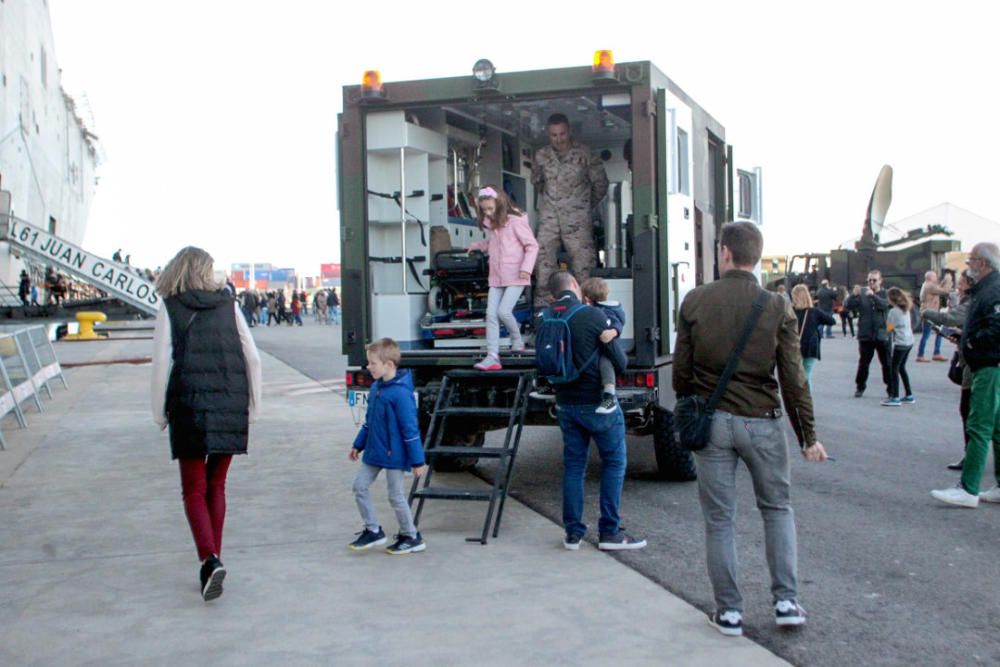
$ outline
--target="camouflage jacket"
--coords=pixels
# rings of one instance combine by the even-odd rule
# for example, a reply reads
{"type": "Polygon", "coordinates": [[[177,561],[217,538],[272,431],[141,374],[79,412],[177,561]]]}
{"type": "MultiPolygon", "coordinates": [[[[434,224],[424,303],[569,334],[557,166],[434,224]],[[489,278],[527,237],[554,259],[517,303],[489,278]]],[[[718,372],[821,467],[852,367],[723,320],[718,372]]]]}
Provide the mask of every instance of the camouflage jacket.
{"type": "Polygon", "coordinates": [[[606,195],[608,188],[608,179],[601,160],[592,154],[589,148],[574,141],[568,150],[560,154],[551,146],[546,146],[536,151],[532,173],[532,182],[538,191],[543,194],[542,206],[548,205],[561,206],[585,204],[588,209],[594,206],[606,195]]]}

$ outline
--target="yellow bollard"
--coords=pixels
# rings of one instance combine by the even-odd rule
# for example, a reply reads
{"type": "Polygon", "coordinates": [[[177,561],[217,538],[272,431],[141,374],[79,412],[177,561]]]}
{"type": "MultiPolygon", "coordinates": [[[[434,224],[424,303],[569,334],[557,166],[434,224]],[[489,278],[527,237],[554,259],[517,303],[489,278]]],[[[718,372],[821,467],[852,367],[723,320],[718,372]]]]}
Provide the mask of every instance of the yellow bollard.
{"type": "Polygon", "coordinates": [[[100,340],[105,339],[109,336],[105,333],[100,334],[94,331],[94,324],[97,322],[103,322],[107,320],[106,314],[96,311],[83,311],[76,314],[76,318],[79,325],[79,333],[66,335],[64,340],[100,340]]]}

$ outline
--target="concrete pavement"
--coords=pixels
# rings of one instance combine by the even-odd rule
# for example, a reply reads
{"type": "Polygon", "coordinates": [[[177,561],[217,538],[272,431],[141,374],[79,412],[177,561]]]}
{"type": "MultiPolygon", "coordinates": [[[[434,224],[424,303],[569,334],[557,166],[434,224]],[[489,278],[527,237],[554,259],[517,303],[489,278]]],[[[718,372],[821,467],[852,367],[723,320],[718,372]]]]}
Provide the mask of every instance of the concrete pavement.
{"type": "MultiPolygon", "coordinates": [[[[0,458],[0,665],[144,664],[285,665],[365,665],[393,659],[412,665],[636,664],[641,665],[773,665],[788,664],[748,640],[723,637],[707,625],[704,614],[620,562],[585,543],[578,553],[561,548],[561,527],[509,498],[499,537],[486,546],[464,542],[481,530],[485,504],[432,501],[425,507],[421,528],[428,551],[404,557],[352,552],[344,547],[361,525],[350,489],[356,466],[345,457],[357,426],[343,397],[262,352],[265,383],[263,418],[251,431],[250,456],[237,458],[230,470],[224,560],[229,571],[223,597],[206,605],[198,593],[198,563],[182,508],[177,467],[170,459],[167,438],[151,422],[148,406],[149,365],[84,366],[66,370],[70,390],[56,388],[42,415],[26,407],[29,429],[19,431],[9,416],[2,424],[9,447],[0,458]]],[[[134,358],[150,354],[151,340],[56,345],[60,357],[77,361],[134,358]]],[[[388,533],[396,529],[381,481],[374,493],[388,533]]],[[[482,484],[471,476],[453,475],[456,485],[482,484]]]]}

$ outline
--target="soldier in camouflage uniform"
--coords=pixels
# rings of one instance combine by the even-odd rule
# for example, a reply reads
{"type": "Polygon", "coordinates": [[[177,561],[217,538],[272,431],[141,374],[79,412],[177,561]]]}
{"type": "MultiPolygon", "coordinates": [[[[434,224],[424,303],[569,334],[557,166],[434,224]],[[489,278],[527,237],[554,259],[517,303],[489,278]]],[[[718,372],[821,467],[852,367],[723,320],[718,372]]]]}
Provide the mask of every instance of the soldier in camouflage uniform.
{"type": "Polygon", "coordinates": [[[553,114],[548,120],[546,129],[551,144],[538,150],[533,163],[532,183],[541,195],[537,235],[539,250],[536,266],[535,307],[547,306],[553,299],[547,288],[550,275],[558,269],[557,260],[561,242],[570,257],[570,270],[579,282],[585,280],[597,262],[593,238],[592,209],[607,193],[608,179],[600,159],[592,155],[589,148],[572,140],[568,120],[563,114],[553,114]]]}

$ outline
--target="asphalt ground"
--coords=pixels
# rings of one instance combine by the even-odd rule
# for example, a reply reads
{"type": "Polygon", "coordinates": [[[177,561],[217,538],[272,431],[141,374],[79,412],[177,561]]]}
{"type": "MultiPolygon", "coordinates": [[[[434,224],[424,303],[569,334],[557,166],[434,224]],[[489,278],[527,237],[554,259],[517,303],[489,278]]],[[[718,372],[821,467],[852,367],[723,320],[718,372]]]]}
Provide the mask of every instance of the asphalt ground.
{"type": "MultiPolygon", "coordinates": [[[[746,470],[739,470],[738,553],[746,635],[792,663],[809,666],[995,664],[1000,660],[1000,595],[1000,530],[1000,505],[981,504],[977,511],[943,506],[929,497],[929,490],[955,485],[959,476],[944,466],[962,455],[961,423],[958,413],[959,388],[946,379],[946,363],[907,364],[918,403],[893,409],[879,406],[884,391],[876,359],[864,398],[853,398],[858,345],[838,332],[836,338],[823,341],[823,358],[813,375],[818,435],[835,461],[816,464],[793,458],[793,497],[799,540],[800,600],[811,616],[805,632],[789,635],[776,631],[771,620],[769,585],[761,523],[746,470]]],[[[704,530],[695,483],[666,483],[656,479],[651,438],[629,438],[629,467],[622,506],[625,526],[649,540],[648,549],[619,556],[624,563],[706,612],[713,606],[704,560],[704,530]]],[[[334,390],[342,389],[345,361],[340,352],[340,327],[319,327],[308,321],[305,327],[254,328],[259,347],[334,390]]],[[[524,430],[511,495],[558,523],[561,514],[561,439],[555,427],[537,427],[524,430]]],[[[596,526],[599,465],[594,460],[588,471],[587,522],[596,526]]],[[[993,486],[991,462],[982,482],[984,490],[993,486]]],[[[481,473],[489,478],[490,468],[482,465],[481,473]]]]}

